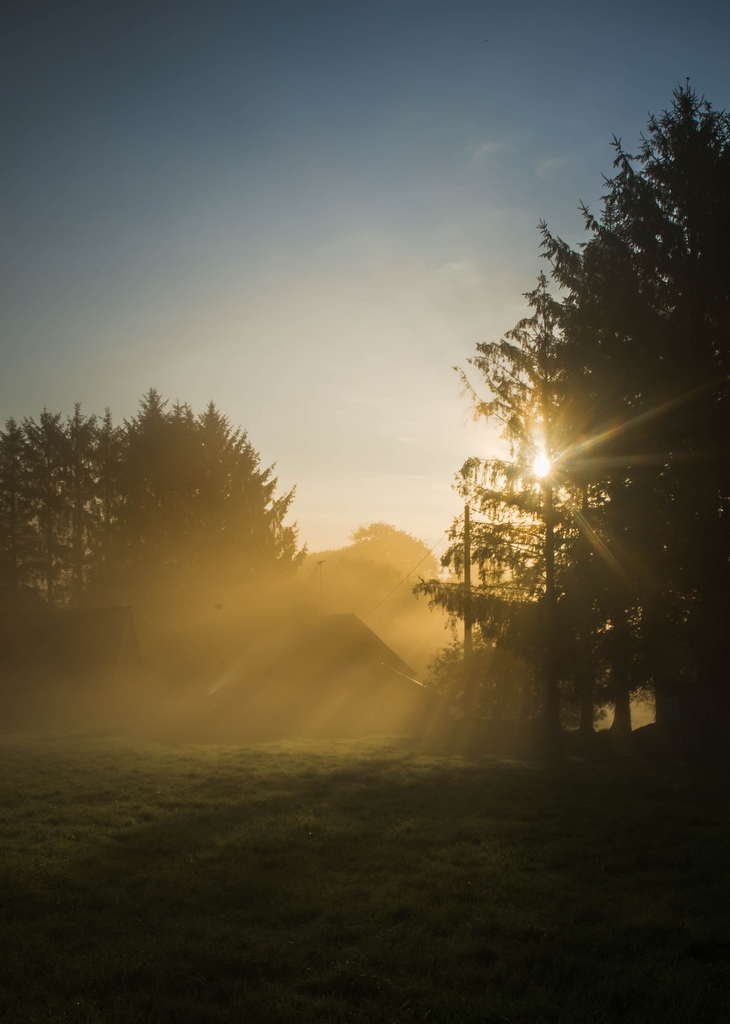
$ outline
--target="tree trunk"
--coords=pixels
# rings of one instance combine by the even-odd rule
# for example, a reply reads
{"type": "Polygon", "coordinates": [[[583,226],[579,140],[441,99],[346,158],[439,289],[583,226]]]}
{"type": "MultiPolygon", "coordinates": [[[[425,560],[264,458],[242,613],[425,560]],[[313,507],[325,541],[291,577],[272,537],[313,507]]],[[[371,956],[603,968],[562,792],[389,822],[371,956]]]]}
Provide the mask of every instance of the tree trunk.
{"type": "Polygon", "coordinates": [[[630,638],[626,613],[622,606],[615,609],[613,618],[615,634],[612,663],[613,675],[613,695],[615,709],[611,732],[619,738],[628,737],[631,733],[632,729],[630,699],[631,695],[630,662],[631,658],[630,649],[630,638]]]}
{"type": "Polygon", "coordinates": [[[589,638],[584,637],[581,642],[581,667],[578,680],[580,697],[580,716],[579,731],[581,735],[594,735],[594,688],[593,669],[589,638]]]}
{"type": "Polygon", "coordinates": [[[628,737],[632,731],[631,709],[630,702],[630,692],[628,688],[622,687],[616,692],[614,718],[610,731],[620,738],[628,737]]]}
{"type": "Polygon", "coordinates": [[[83,511],[83,494],[81,484],[81,463],[77,461],[74,470],[74,506],[72,512],[72,552],[74,595],[76,607],[81,608],[84,584],[84,534],[83,511]]]}
{"type": "MultiPolygon", "coordinates": [[[[581,735],[594,735],[594,673],[592,643],[591,600],[591,592],[589,574],[589,548],[585,530],[581,529],[578,544],[577,572],[578,580],[578,593],[580,605],[578,611],[579,633],[579,650],[578,687],[580,698],[580,718],[579,731],[581,735]]],[[[588,490],[584,485],[582,492],[582,516],[586,519],[588,510],[588,490]]]]}
{"type": "Polygon", "coordinates": [[[464,642],[463,646],[464,662],[463,668],[464,674],[464,686],[463,709],[465,717],[467,721],[473,718],[476,706],[476,676],[473,655],[472,632],[471,581],[471,543],[470,508],[467,502],[464,512],[464,642]]]}
{"type": "Polygon", "coordinates": [[[553,489],[551,483],[545,483],[544,488],[545,503],[544,507],[545,537],[545,567],[544,622],[545,626],[544,649],[544,719],[547,736],[557,735],[560,731],[560,704],[558,680],[556,641],[556,596],[554,560],[555,548],[553,505],[553,489]]]}

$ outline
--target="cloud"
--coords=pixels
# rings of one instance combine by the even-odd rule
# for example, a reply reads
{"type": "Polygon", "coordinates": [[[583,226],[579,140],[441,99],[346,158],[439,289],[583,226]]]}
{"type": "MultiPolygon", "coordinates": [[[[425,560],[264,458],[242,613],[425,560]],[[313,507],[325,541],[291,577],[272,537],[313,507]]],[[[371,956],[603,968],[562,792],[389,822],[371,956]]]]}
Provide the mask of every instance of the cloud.
{"type": "Polygon", "coordinates": [[[469,162],[482,163],[492,156],[504,151],[508,145],[505,140],[492,140],[481,143],[474,143],[469,146],[467,150],[469,162]]]}
{"type": "Polygon", "coordinates": [[[533,170],[537,178],[541,180],[551,180],[562,170],[571,164],[571,157],[569,153],[560,147],[555,146],[543,147],[532,161],[533,170]]]}
{"type": "Polygon", "coordinates": [[[443,263],[438,270],[438,277],[452,286],[463,288],[473,288],[483,284],[483,275],[474,262],[468,259],[443,263]]]}

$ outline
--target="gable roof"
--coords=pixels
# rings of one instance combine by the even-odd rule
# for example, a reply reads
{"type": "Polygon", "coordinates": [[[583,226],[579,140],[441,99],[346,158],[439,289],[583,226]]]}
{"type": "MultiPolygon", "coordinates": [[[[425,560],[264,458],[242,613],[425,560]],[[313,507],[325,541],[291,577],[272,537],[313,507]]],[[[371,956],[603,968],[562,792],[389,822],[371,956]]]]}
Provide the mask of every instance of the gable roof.
{"type": "Polygon", "coordinates": [[[319,688],[344,676],[380,669],[384,669],[418,687],[413,670],[358,617],[349,613],[345,614],[311,616],[297,622],[284,622],[276,625],[252,647],[247,650],[244,658],[212,686],[211,694],[224,689],[230,692],[260,685],[263,680],[296,686],[297,690],[319,688]]]}
{"type": "Polygon", "coordinates": [[[415,680],[413,670],[361,620],[352,614],[313,616],[296,624],[283,624],[253,650],[249,649],[244,660],[229,670],[210,690],[211,706],[223,728],[251,735],[362,735],[411,733],[428,714],[437,713],[441,703],[438,695],[415,680]]]}
{"type": "Polygon", "coordinates": [[[414,671],[372,630],[362,620],[352,613],[324,615],[319,622],[313,625],[308,634],[300,638],[297,646],[299,650],[315,657],[319,667],[335,668],[347,663],[356,664],[363,669],[384,666],[414,681],[414,671]]]}

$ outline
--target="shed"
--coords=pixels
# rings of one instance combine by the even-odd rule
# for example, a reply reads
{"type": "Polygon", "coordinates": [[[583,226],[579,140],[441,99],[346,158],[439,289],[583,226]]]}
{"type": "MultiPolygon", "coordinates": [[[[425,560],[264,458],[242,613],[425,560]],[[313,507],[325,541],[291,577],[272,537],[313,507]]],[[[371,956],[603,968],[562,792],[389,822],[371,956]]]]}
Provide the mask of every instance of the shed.
{"type": "Polygon", "coordinates": [[[44,607],[38,609],[3,613],[0,617],[0,729],[5,730],[78,727],[115,721],[130,708],[132,701],[131,689],[140,677],[141,661],[131,609],[124,606],[73,610],[44,607]]]}

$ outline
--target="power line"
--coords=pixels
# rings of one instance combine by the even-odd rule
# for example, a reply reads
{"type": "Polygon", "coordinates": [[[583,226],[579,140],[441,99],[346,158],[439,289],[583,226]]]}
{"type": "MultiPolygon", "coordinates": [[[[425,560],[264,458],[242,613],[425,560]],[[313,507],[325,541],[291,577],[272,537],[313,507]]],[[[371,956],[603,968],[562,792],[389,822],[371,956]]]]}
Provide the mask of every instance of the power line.
{"type": "Polygon", "coordinates": [[[438,546],[449,532],[450,528],[445,530],[433,546],[394,588],[377,604],[363,617],[363,621],[369,617],[397,591],[400,587],[433,552],[438,546]]]}

